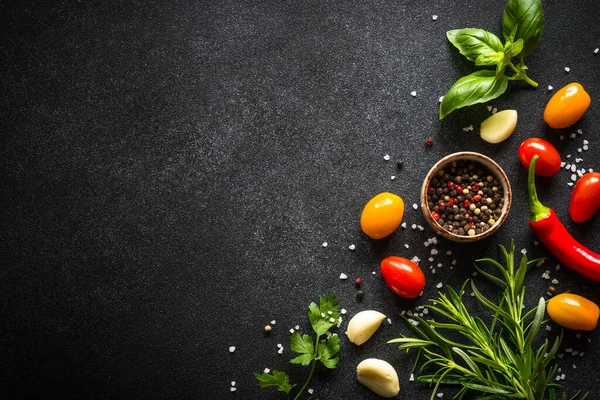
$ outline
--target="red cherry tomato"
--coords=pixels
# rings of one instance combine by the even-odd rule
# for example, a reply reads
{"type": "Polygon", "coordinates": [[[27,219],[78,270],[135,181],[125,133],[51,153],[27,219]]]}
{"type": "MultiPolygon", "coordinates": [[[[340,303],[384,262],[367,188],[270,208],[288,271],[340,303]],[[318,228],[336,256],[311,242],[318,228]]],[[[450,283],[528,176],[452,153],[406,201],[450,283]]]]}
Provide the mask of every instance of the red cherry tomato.
{"type": "Polygon", "coordinates": [[[422,291],[425,285],[425,277],[418,265],[407,259],[396,256],[390,256],[382,261],[380,269],[386,283],[393,292],[399,296],[406,298],[413,298],[419,295],[422,291]]]}
{"type": "Polygon", "coordinates": [[[531,138],[526,140],[520,145],[518,153],[519,158],[523,166],[528,170],[532,157],[537,154],[539,157],[535,170],[535,175],[549,177],[554,175],[561,169],[561,159],[559,154],[555,147],[551,143],[539,138],[531,138]]]}
{"type": "Polygon", "coordinates": [[[570,215],[573,221],[578,222],[584,222],[594,215],[600,207],[600,173],[596,172],[591,172],[583,175],[577,182],[571,195],[569,210],[570,215]]]}

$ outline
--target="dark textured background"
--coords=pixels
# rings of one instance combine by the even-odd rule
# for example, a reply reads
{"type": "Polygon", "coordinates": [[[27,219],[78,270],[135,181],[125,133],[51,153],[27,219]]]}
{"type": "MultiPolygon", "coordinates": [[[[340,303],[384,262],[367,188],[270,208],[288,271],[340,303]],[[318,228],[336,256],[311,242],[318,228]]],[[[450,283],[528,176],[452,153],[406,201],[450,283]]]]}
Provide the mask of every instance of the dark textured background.
{"type": "MultiPolygon", "coordinates": [[[[527,59],[531,76],[541,84],[536,91],[516,82],[491,106],[519,110],[517,132],[501,145],[488,145],[478,137],[478,124],[490,114],[484,104],[456,112],[440,123],[437,118],[438,100],[457,78],[476,69],[445,41],[446,30],[478,26],[499,34],[504,1],[154,1],[100,2],[84,1],[29,4],[12,1],[0,2],[0,163],[3,181],[0,199],[1,253],[0,393],[2,398],[280,399],[280,393],[259,389],[251,373],[265,368],[290,370],[294,382],[304,378],[308,370],[289,364],[289,329],[298,324],[307,331],[306,306],[324,293],[334,292],[348,311],[343,328],[339,368],[317,373],[311,386],[319,399],[377,398],[355,381],[355,366],[366,357],[386,358],[399,370],[402,398],[428,399],[429,388],[407,380],[414,355],[401,353],[386,341],[408,331],[397,316],[434,296],[438,282],[460,285],[471,273],[476,256],[496,256],[496,246],[514,239],[533,256],[549,255],[526,226],[525,171],[516,159],[518,144],[527,137],[542,136],[557,144],[562,156],[582,157],[584,167],[599,170],[600,56],[592,53],[600,44],[600,4],[596,0],[544,1],[546,28],[540,47],[527,59]],[[436,159],[459,150],[476,150],[494,158],[506,170],[514,189],[514,203],[506,224],[492,237],[475,245],[459,245],[440,239],[435,262],[445,265],[432,274],[423,242],[434,235],[419,211],[413,209],[423,177],[436,159]],[[378,243],[363,236],[357,221],[368,198],[383,190],[402,195],[407,205],[404,221],[425,226],[425,231],[402,229],[378,243]],[[583,83],[593,99],[592,107],[574,128],[559,132],[548,129],[540,116],[552,91],[574,80],[583,83]],[[402,300],[389,291],[376,271],[383,256],[421,257],[428,281],[423,298],[402,300]],[[378,309],[390,317],[371,340],[357,349],[343,335],[348,317],[363,309],[378,309]],[[352,279],[364,278],[365,300],[357,304],[352,279]],[[273,333],[266,337],[261,329],[274,318],[273,333]],[[582,139],[590,140],[590,150],[578,155],[582,139]],[[584,132],[574,140],[567,137],[578,127],[584,132]],[[436,142],[430,149],[422,143],[430,135],[436,142]],[[404,168],[398,171],[393,160],[404,159],[404,168]],[[277,355],[277,342],[287,347],[283,355],[277,355]],[[236,381],[237,393],[229,393],[231,380],[236,381]],[[450,271],[453,257],[460,263],[450,271]],[[341,271],[351,279],[339,281],[341,271]],[[461,128],[474,124],[473,133],[461,128]]],[[[590,389],[594,400],[600,398],[598,330],[579,337],[566,331],[560,364],[567,390],[590,389]],[[584,357],[566,355],[566,346],[585,353],[584,357]]],[[[593,249],[600,250],[599,217],[578,226],[568,219],[569,173],[562,171],[555,178],[538,180],[540,198],[558,212],[575,236],[593,249]]],[[[549,282],[540,276],[549,268],[559,290],[572,290],[600,303],[599,286],[564,268],[556,272],[552,258],[526,278],[530,304],[546,292],[549,282]]]]}

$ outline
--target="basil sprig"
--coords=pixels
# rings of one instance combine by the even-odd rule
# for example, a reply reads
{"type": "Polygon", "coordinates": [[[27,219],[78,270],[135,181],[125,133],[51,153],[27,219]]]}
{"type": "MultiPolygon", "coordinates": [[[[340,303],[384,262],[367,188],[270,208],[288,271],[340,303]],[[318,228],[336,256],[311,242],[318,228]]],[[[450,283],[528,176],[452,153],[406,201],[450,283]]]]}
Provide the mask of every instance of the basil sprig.
{"type": "Polygon", "coordinates": [[[469,28],[452,30],[447,32],[447,38],[459,51],[463,55],[477,66],[494,67],[494,70],[487,69],[481,70],[461,78],[453,85],[443,99],[440,105],[440,120],[456,109],[479,103],[483,103],[498,97],[505,92],[510,80],[523,80],[532,86],[537,87],[537,83],[528,77],[524,57],[528,55],[537,47],[541,40],[544,27],[544,18],[541,0],[507,0],[502,17],[502,33],[505,43],[495,34],[485,30],[476,28],[469,28]],[[507,66],[510,75],[505,74],[507,66]]]}

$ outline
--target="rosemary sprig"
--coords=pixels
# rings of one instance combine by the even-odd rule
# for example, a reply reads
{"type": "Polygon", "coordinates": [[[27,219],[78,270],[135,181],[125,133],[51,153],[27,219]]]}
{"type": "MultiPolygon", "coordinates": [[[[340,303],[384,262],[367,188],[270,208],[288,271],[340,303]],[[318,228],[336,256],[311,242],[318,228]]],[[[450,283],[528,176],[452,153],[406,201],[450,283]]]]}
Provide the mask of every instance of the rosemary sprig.
{"type": "MultiPolygon", "coordinates": [[[[387,343],[399,343],[400,350],[418,349],[415,368],[422,354],[426,360],[421,367],[421,371],[432,370],[432,372],[419,376],[418,380],[434,386],[430,399],[434,399],[440,385],[454,385],[460,388],[453,399],[462,399],[469,392],[477,393],[479,399],[500,399],[555,400],[560,385],[552,380],[558,370],[553,360],[562,340],[562,333],[556,337],[551,346],[547,337],[538,348],[534,348],[534,342],[544,322],[546,302],[541,296],[536,307],[528,311],[524,311],[525,288],[523,284],[528,267],[537,260],[529,261],[524,254],[518,266],[515,265],[514,241],[508,249],[500,245],[505,259],[505,266],[492,258],[476,259],[475,267],[479,274],[501,287],[497,303],[482,295],[472,280],[467,280],[458,293],[450,287],[446,286],[446,293],[438,292],[438,299],[430,300],[429,309],[441,316],[444,321],[428,320],[412,315],[413,321],[403,318],[417,336],[392,339],[387,343]],[[469,313],[462,300],[465,289],[469,283],[476,299],[485,307],[493,312],[493,317],[489,326],[481,319],[469,313]],[[499,275],[483,270],[478,264],[489,263],[498,270],[499,275]],[[454,341],[443,332],[459,334],[454,341]]],[[[580,400],[588,399],[587,393],[581,396],[580,400]]],[[[563,392],[561,399],[566,400],[568,396],[563,392]]],[[[571,400],[579,398],[577,393],[571,400]]]]}

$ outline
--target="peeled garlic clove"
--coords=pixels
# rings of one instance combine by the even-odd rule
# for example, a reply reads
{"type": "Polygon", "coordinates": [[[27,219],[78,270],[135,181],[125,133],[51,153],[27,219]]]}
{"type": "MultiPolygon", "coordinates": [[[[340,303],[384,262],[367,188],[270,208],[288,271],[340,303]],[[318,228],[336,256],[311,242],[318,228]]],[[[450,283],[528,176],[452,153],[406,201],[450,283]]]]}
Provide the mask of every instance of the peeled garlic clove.
{"type": "Polygon", "coordinates": [[[350,342],[360,345],[366,342],[375,332],[379,327],[386,316],[378,311],[370,310],[366,310],[358,313],[350,320],[346,333],[350,342]]]}
{"type": "Polygon", "coordinates": [[[482,139],[490,143],[499,143],[507,139],[515,130],[517,122],[517,110],[504,110],[491,116],[482,122],[480,126],[480,135],[482,139]]]}
{"type": "Polygon", "coordinates": [[[398,377],[394,368],[387,362],[380,359],[370,358],[362,361],[357,367],[357,378],[360,383],[364,385],[378,395],[383,397],[390,398],[398,395],[400,388],[398,377]]]}

